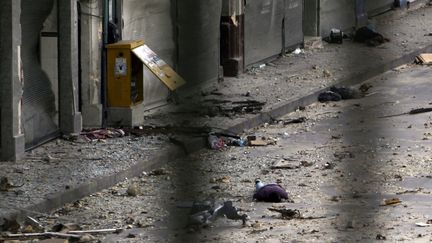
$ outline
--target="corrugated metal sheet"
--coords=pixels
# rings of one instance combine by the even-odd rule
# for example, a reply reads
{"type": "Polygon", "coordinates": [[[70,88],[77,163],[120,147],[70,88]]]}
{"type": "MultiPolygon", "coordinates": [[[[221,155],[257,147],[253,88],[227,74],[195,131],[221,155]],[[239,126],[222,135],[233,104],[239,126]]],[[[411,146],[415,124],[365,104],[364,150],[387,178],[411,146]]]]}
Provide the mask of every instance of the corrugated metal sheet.
{"type": "Polygon", "coordinates": [[[303,13],[304,5],[303,0],[285,0],[285,4],[284,35],[285,48],[288,50],[295,48],[302,44],[304,39],[303,28],[303,13]]]}
{"type": "MultiPolygon", "coordinates": [[[[128,40],[143,39],[147,45],[171,66],[175,66],[176,55],[175,30],[174,20],[175,6],[171,0],[128,0],[123,2],[123,18],[124,22],[123,35],[123,40],[128,40]]],[[[168,96],[168,89],[148,70],[144,70],[144,105],[146,109],[150,109],[154,107],[165,103],[168,96]]]]}
{"type": "Polygon", "coordinates": [[[58,134],[58,128],[56,124],[55,119],[57,112],[55,105],[55,97],[54,92],[51,86],[51,82],[46,73],[41,69],[39,58],[39,35],[44,21],[51,12],[53,5],[53,0],[40,0],[36,1],[28,0],[22,0],[21,26],[22,28],[22,56],[24,76],[23,110],[24,124],[24,132],[26,140],[26,148],[31,147],[40,143],[58,134]]]}
{"type": "Polygon", "coordinates": [[[364,0],[365,2],[367,12],[369,17],[382,13],[391,9],[394,3],[394,0],[364,0]]]}
{"type": "Polygon", "coordinates": [[[331,28],[338,28],[344,30],[349,30],[355,27],[356,22],[355,9],[355,0],[320,0],[320,32],[321,36],[328,36],[330,32],[331,28]]]}
{"type": "Polygon", "coordinates": [[[213,81],[217,81],[219,75],[220,57],[220,27],[222,4],[221,0],[211,0],[206,1],[200,0],[177,0],[177,7],[178,45],[178,73],[188,82],[188,86],[202,85],[213,81]]]}
{"type": "Polygon", "coordinates": [[[282,34],[284,14],[284,0],[247,0],[245,7],[245,66],[247,67],[253,64],[274,56],[280,54],[283,48],[282,41],[283,43],[283,38],[282,34]]]}

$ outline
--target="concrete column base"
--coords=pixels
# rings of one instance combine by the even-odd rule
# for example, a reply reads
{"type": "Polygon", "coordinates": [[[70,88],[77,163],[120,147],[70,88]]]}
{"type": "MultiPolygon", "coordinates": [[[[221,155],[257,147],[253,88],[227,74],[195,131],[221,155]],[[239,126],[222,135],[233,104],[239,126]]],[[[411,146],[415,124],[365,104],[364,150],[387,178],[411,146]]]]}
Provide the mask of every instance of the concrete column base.
{"type": "Polygon", "coordinates": [[[124,126],[131,127],[143,125],[144,121],[144,105],[139,105],[128,108],[109,107],[108,110],[108,117],[107,122],[109,126],[124,126]]]}
{"type": "Polygon", "coordinates": [[[82,128],[82,116],[80,112],[77,112],[67,119],[62,120],[60,126],[61,126],[61,130],[63,134],[70,134],[77,133],[81,132],[82,128]]]}
{"type": "Polygon", "coordinates": [[[20,160],[24,157],[25,149],[25,139],[24,135],[19,135],[11,138],[3,140],[2,146],[0,152],[0,159],[3,161],[15,161],[20,160]],[[5,141],[7,140],[7,144],[5,141]]]}
{"type": "Polygon", "coordinates": [[[82,108],[83,123],[83,127],[88,128],[97,128],[102,126],[102,117],[103,119],[102,113],[103,115],[102,109],[102,105],[100,104],[92,104],[90,105],[83,105],[82,108]]]}

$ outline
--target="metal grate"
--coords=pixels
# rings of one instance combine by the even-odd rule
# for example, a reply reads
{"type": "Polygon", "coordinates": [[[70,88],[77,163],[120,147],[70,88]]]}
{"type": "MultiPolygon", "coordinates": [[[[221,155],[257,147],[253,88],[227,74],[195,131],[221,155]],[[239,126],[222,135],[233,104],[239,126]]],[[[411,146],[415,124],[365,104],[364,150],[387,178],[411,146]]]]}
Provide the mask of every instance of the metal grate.
{"type": "Polygon", "coordinates": [[[26,148],[30,148],[42,143],[49,139],[58,135],[58,127],[55,122],[57,111],[55,104],[55,94],[52,88],[52,84],[47,75],[41,68],[39,57],[39,43],[40,33],[43,23],[50,13],[53,7],[54,0],[40,0],[36,1],[28,0],[22,0],[21,6],[22,10],[21,16],[22,38],[22,56],[24,76],[23,111],[24,123],[24,131],[26,143],[26,148]]]}

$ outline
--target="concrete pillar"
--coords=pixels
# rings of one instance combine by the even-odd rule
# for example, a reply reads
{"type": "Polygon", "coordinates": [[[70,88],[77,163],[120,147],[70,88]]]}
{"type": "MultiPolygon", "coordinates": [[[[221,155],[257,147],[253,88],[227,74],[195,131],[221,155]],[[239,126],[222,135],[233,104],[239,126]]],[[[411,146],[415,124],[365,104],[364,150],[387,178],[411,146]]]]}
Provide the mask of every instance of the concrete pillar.
{"type": "Polygon", "coordinates": [[[221,63],[223,67],[224,76],[236,76],[243,72],[244,68],[244,0],[223,0],[222,10],[221,25],[221,63]]]}
{"type": "Polygon", "coordinates": [[[102,117],[103,111],[101,100],[101,63],[102,41],[102,34],[101,30],[102,22],[102,10],[101,5],[91,0],[80,1],[81,11],[80,21],[81,26],[80,30],[81,42],[81,58],[80,62],[81,68],[81,98],[83,126],[87,128],[102,127],[102,117]]]}
{"type": "Polygon", "coordinates": [[[319,26],[319,10],[320,6],[319,5],[320,1],[318,0],[305,0],[304,3],[304,21],[303,26],[304,35],[307,36],[319,36],[319,31],[320,33],[319,26]]]}
{"type": "Polygon", "coordinates": [[[78,26],[77,1],[73,0],[58,0],[58,26],[59,40],[58,44],[59,78],[59,102],[60,124],[60,129],[63,134],[77,133],[82,130],[82,119],[78,103],[79,71],[78,66],[79,62],[78,57],[78,26]]]}
{"type": "Polygon", "coordinates": [[[25,139],[21,127],[21,103],[23,91],[23,83],[21,65],[21,29],[20,25],[21,5],[21,0],[2,0],[0,6],[0,61],[0,151],[0,158],[2,161],[7,160],[20,160],[24,154],[25,139]]]}

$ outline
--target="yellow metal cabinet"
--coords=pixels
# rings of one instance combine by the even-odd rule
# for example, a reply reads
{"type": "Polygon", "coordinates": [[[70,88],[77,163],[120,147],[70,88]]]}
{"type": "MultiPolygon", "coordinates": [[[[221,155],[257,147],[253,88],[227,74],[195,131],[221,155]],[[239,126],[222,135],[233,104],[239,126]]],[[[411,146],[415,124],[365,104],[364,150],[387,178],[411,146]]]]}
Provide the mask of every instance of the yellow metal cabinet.
{"type": "Polygon", "coordinates": [[[107,99],[109,107],[130,107],[142,102],[143,100],[143,64],[141,60],[133,54],[132,50],[145,44],[143,40],[127,40],[107,45],[107,99]]]}

